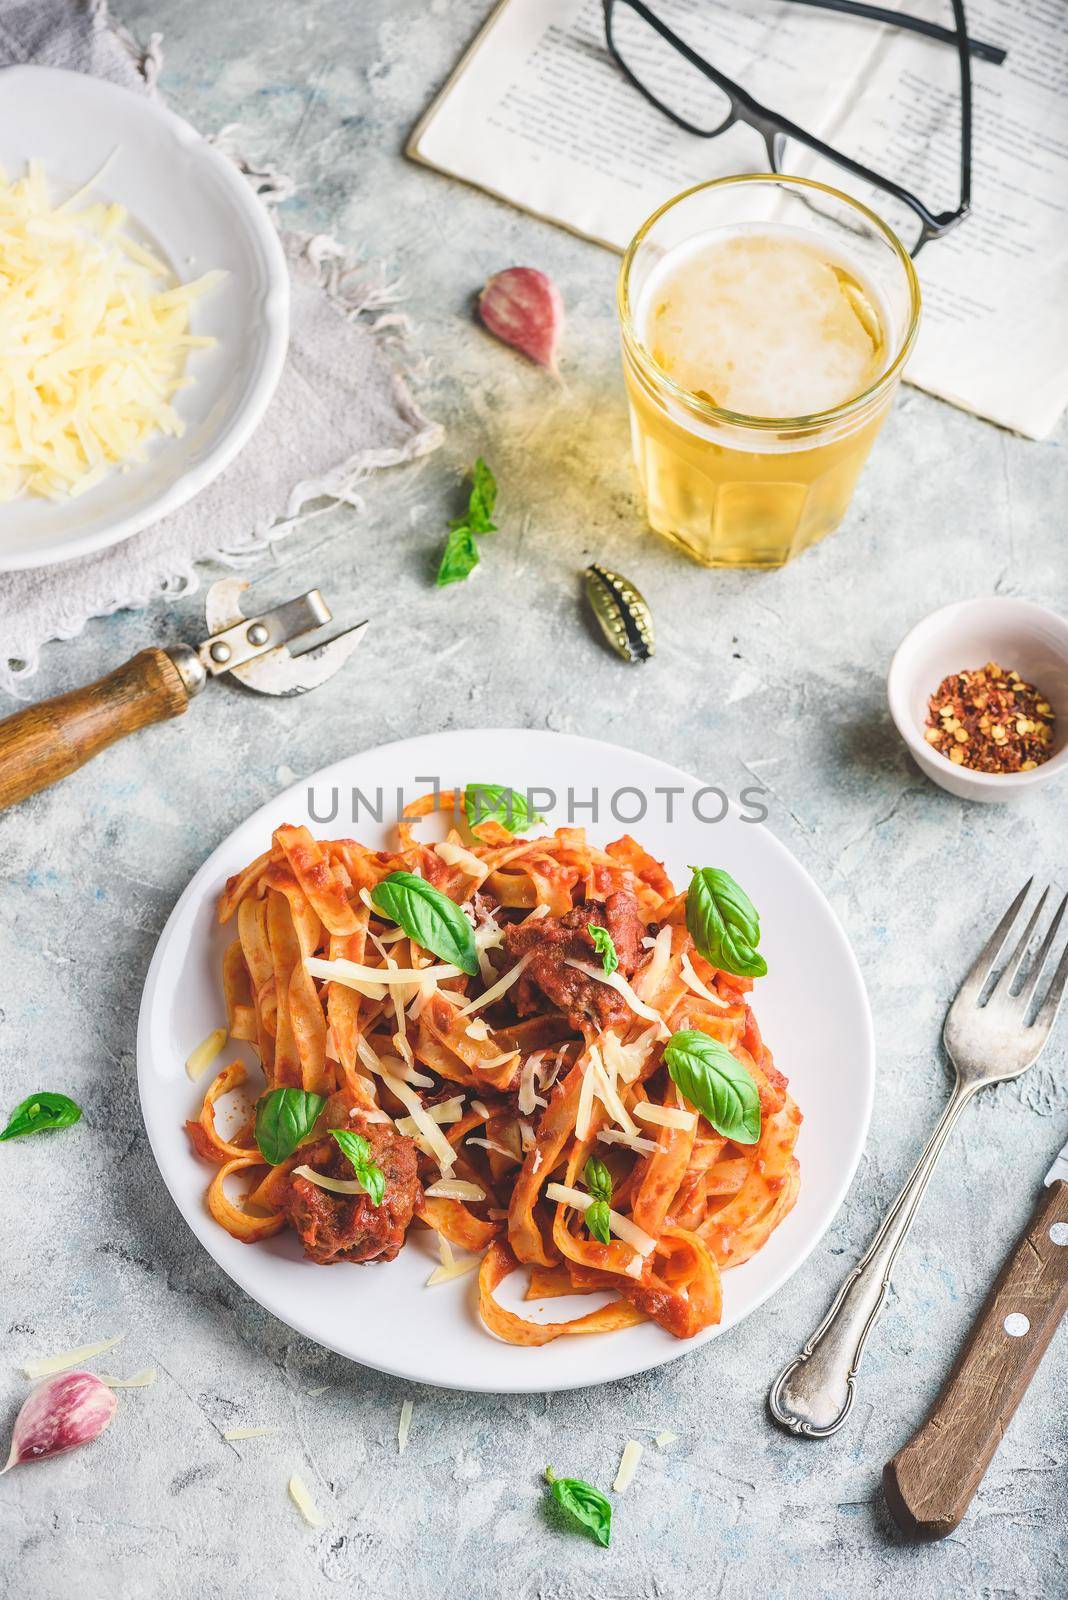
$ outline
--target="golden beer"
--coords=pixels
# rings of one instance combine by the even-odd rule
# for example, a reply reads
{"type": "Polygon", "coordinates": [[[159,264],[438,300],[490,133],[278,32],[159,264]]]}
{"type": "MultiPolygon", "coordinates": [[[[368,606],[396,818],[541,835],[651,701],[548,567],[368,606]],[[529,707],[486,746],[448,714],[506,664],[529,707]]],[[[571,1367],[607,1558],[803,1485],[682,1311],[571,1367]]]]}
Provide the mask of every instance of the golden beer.
{"type": "Polygon", "coordinates": [[[627,251],[619,283],[624,372],[630,404],[633,448],[651,525],[705,565],[775,567],[831,531],[840,523],[875,436],[885,419],[919,324],[919,292],[911,262],[892,232],[870,212],[840,192],[804,180],[764,175],[718,180],[682,194],[649,219],[627,251]]]}

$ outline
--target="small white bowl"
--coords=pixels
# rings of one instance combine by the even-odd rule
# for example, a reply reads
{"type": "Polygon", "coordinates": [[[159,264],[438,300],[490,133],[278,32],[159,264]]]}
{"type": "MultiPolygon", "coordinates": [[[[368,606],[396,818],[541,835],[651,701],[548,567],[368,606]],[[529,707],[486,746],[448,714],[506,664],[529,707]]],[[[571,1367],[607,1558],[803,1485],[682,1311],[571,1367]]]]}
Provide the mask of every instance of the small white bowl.
{"type": "Polygon", "coordinates": [[[1005,801],[1057,778],[1068,768],[1068,620],[1045,607],[1026,600],[1005,597],[969,599],[946,606],[923,619],[905,637],[891,661],[887,683],[889,706],[894,723],[918,765],[933,782],[960,798],[982,802],[1005,801]],[[1029,771],[1010,774],[983,773],[953,764],[925,740],[929,698],[946,676],[981,667],[991,661],[1018,673],[1046,696],[1055,716],[1052,758],[1029,771]]]}

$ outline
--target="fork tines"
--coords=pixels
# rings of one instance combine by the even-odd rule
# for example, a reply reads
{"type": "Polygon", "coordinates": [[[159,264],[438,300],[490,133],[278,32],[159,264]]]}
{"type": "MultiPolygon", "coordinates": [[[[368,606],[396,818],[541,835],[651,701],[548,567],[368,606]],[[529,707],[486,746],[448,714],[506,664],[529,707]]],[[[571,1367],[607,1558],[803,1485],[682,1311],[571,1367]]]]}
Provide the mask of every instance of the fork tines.
{"type": "MultiPolygon", "coordinates": [[[[1038,950],[1014,993],[1013,988],[1021,973],[1049,893],[1048,886],[1042,893],[1023,931],[984,1003],[1011,1008],[1017,1020],[1022,1024],[1034,1000],[1068,905],[1068,894],[1062,899],[1038,950]]],[[[1034,883],[1033,876],[1023,886],[981,951],[961,988],[960,998],[979,1005],[984,988],[994,973],[1014,925],[1034,883]]],[[[1068,982],[1068,946],[1067,942],[1045,994],[1031,1022],[1045,1033],[1051,1028],[1068,982]]]]}

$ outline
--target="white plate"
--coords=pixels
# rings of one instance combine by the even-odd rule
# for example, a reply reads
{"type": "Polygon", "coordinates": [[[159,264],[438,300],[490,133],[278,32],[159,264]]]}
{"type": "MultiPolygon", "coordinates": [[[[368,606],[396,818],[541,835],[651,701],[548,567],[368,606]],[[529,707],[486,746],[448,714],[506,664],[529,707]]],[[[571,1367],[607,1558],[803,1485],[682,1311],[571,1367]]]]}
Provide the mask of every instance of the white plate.
{"type": "MultiPolygon", "coordinates": [[[[409,1379],[459,1389],[499,1392],[542,1392],[599,1383],[657,1367],[732,1327],[783,1284],[817,1244],[844,1197],[863,1148],[871,1111],[874,1065],[871,1017],[860,971],[831,908],[811,879],[767,830],[733,813],[716,825],[696,820],[690,805],[701,784],[664,763],[605,743],[539,731],[435,733],[350,757],[286,791],[247,820],[208,858],[183,894],[163,931],[146,981],[138,1029],[138,1075],[145,1125],[162,1175],[186,1221],[226,1273],[268,1310],[313,1340],[359,1362],[409,1379]],[[207,1214],[204,1196],[211,1169],[193,1157],[182,1124],[202,1098],[183,1070],[188,1054],[225,1018],[220,983],[221,952],[235,933],[214,923],[215,899],[227,878],[266,848],[272,829],[285,821],[308,824],[320,838],[354,836],[375,847],[386,844],[400,789],[406,802],[426,790],[435,776],[444,788],[470,781],[547,786],[561,797],[557,808],[541,806],[552,826],[565,822],[568,787],[582,800],[596,787],[605,813],[612,796],[626,789],[617,807],[632,815],[636,788],[649,798],[649,816],[626,827],[605,814],[596,825],[580,817],[594,840],[605,843],[627,830],[665,862],[676,884],[688,882],[687,863],[723,865],[742,883],[760,910],[769,975],[756,986],[755,1005],[762,1031],[805,1116],[797,1150],[803,1177],[796,1207],[753,1260],[724,1274],[723,1323],[684,1344],[652,1324],[597,1337],[566,1337],[539,1349],[516,1348],[495,1340],[476,1319],[474,1276],[427,1289],[424,1282],[436,1261],[426,1231],[416,1229],[392,1264],[324,1269],[304,1261],[291,1231],[256,1246],[230,1238],[207,1214]],[[373,803],[384,794],[383,823],[351,819],[350,797],[355,787],[373,803]],[[334,822],[318,822],[309,814],[309,793],[321,818],[336,786],[342,809],[334,822]],[[656,790],[679,789],[671,825],[656,790]]],[[[716,815],[717,801],[706,795],[700,803],[706,814],[716,815]]],[[[570,1314],[567,1301],[551,1303],[556,1316],[570,1314]]]]}
{"type": "Polygon", "coordinates": [[[183,438],[158,440],[144,464],[112,474],[74,501],[56,502],[29,497],[0,505],[0,571],[48,565],[115,544],[180,507],[215,478],[244,446],[270,401],[282,369],[288,337],[288,271],[278,235],[266,211],[236,167],[179,118],[151,100],[96,78],[52,68],[20,65],[0,71],[0,163],[10,177],[21,175],[28,159],[40,160],[58,199],[74,193],[108,163],[94,194],[128,208],[131,234],[165,260],[185,282],[212,268],[225,269],[227,278],[192,309],[192,331],[218,337],[215,348],[191,352],[187,370],[197,381],[174,402],[187,427],[183,438]]]}

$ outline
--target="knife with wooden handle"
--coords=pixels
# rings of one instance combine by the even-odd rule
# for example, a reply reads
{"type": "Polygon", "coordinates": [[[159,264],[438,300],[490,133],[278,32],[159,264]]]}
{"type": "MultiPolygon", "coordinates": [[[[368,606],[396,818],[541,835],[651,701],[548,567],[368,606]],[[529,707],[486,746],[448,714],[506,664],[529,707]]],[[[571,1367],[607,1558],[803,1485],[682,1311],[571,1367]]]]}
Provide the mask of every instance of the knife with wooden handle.
{"type": "Polygon", "coordinates": [[[883,1474],[884,1497],[891,1515],[902,1531],[918,1539],[939,1539],[951,1533],[961,1521],[1068,1306],[1068,1148],[1066,1144],[1047,1176],[1043,1193],[1018,1244],[1005,1263],[932,1410],[913,1438],[886,1464],[883,1474]]]}

